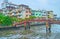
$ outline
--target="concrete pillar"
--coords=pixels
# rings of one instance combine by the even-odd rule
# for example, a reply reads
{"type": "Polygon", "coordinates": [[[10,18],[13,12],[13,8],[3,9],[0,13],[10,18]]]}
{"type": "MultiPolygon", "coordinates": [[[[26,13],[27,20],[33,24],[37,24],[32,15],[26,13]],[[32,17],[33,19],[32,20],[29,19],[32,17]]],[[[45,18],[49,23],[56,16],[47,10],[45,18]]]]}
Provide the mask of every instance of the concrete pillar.
{"type": "Polygon", "coordinates": [[[30,24],[31,23],[27,22],[27,29],[30,29],[30,24]]]}
{"type": "Polygon", "coordinates": [[[51,24],[49,22],[49,33],[51,33],[51,24]]]}
{"type": "Polygon", "coordinates": [[[24,25],[25,30],[30,29],[30,23],[29,22],[25,22],[24,25]]]}
{"type": "Polygon", "coordinates": [[[24,27],[26,31],[26,24],[28,23],[24,22],[24,27]]]}
{"type": "Polygon", "coordinates": [[[50,34],[51,30],[51,25],[47,20],[46,25],[46,32],[49,32],[50,34]]]}

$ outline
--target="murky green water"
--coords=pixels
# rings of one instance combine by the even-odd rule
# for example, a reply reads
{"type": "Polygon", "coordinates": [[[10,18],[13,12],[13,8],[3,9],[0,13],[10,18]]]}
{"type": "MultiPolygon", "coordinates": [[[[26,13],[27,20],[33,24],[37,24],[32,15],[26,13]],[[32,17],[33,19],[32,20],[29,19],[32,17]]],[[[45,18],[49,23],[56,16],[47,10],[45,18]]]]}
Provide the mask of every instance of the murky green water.
{"type": "Polygon", "coordinates": [[[52,33],[51,31],[51,33],[46,33],[46,27],[44,26],[32,26],[30,30],[24,30],[24,28],[22,29],[16,29],[18,30],[14,29],[16,30],[12,29],[8,30],[0,31],[0,39],[60,39],[60,25],[53,24],[51,28],[52,33]]]}

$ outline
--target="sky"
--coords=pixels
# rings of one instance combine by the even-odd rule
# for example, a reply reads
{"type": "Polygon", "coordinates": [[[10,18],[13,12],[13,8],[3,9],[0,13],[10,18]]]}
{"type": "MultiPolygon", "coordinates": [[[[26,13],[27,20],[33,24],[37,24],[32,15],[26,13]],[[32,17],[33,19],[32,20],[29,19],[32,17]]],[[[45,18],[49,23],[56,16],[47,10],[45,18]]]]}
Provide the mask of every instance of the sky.
{"type": "MultiPolygon", "coordinates": [[[[58,17],[60,17],[60,0],[9,0],[9,2],[16,4],[20,5],[18,4],[24,4],[29,6],[30,8],[38,10],[38,9],[43,10],[49,10],[47,11],[51,10],[55,13],[53,14],[57,14],[58,17]]],[[[4,0],[0,0],[0,7],[1,9],[1,4],[3,1],[4,0]]]]}

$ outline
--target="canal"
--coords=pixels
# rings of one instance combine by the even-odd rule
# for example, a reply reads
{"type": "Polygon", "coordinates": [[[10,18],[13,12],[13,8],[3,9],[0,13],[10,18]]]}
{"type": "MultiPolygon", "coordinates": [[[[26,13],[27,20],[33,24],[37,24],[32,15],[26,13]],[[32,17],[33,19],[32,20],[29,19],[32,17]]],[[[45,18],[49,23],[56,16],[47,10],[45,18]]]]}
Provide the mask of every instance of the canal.
{"type": "Polygon", "coordinates": [[[37,26],[31,26],[31,27],[30,31],[28,28],[28,30],[24,30],[24,28],[16,29],[3,30],[0,31],[0,39],[60,39],[60,25],[54,24],[52,24],[51,27],[51,33],[46,33],[46,29],[45,25],[37,26]]]}

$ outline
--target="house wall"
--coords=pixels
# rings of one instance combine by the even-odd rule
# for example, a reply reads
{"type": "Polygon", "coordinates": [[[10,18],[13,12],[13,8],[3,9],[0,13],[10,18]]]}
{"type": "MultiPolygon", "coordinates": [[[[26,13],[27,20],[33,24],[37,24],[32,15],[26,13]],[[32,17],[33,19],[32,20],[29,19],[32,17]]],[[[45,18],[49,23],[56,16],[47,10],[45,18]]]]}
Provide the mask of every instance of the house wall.
{"type": "Polygon", "coordinates": [[[41,11],[37,10],[32,10],[32,16],[38,17],[42,17],[42,15],[41,11]]]}

